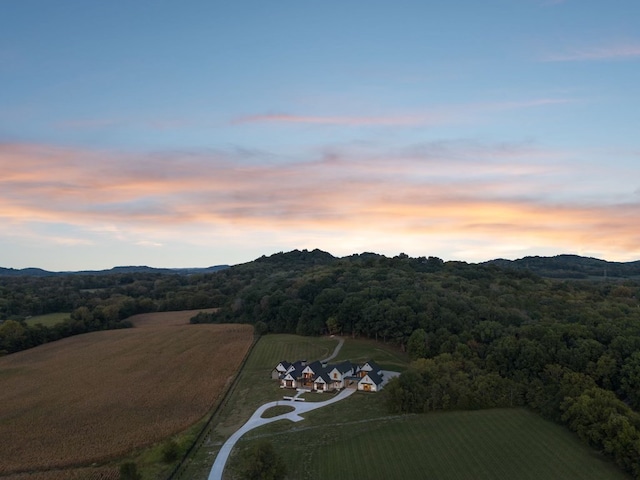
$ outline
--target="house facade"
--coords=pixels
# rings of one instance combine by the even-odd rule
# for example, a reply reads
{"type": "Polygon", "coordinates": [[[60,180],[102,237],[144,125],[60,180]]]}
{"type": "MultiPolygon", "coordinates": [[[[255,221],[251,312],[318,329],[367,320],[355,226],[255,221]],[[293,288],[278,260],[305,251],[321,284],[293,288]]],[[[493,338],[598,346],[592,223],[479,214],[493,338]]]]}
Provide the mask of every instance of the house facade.
{"type": "Polygon", "coordinates": [[[371,392],[375,392],[379,391],[382,387],[383,382],[382,377],[378,374],[374,372],[368,372],[363,375],[358,382],[357,389],[361,391],[371,392]]]}
{"type": "Polygon", "coordinates": [[[358,390],[376,392],[382,388],[383,381],[382,377],[383,373],[378,365],[371,361],[361,365],[355,365],[348,361],[337,364],[324,365],[317,361],[309,364],[305,361],[298,361],[291,363],[282,360],[272,371],[272,378],[278,379],[281,388],[295,389],[304,388],[312,391],[329,392],[349,388],[357,388],[358,390]]]}

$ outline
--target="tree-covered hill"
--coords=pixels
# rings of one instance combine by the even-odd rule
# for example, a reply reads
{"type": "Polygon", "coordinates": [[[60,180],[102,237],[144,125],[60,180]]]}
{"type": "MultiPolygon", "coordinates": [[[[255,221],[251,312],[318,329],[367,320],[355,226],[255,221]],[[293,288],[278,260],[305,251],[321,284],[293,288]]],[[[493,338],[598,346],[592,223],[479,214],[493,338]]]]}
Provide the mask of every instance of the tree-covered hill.
{"type": "MultiPolygon", "coordinates": [[[[602,266],[601,261],[564,256],[551,259],[524,259],[514,264],[498,261],[484,264],[445,262],[435,257],[412,258],[402,254],[392,258],[370,253],[337,258],[321,250],[281,253],[211,273],[183,275],[176,273],[128,271],[106,274],[74,274],[43,278],[34,276],[0,277],[0,350],[7,354],[66,336],[109,328],[129,327],[126,319],[137,312],[217,308],[217,313],[200,313],[192,321],[253,323],[259,332],[288,332],[311,336],[325,333],[364,336],[383,342],[390,342],[406,350],[416,360],[406,373],[390,383],[386,392],[391,410],[420,412],[453,408],[484,408],[485,407],[525,405],[574,430],[588,443],[610,455],[626,470],[640,476],[640,281],[610,277],[590,281],[591,271],[602,266]],[[72,312],[68,321],[56,326],[28,325],[25,319],[41,313],[72,312]],[[580,279],[553,279],[536,274],[538,272],[584,272],[580,279]]],[[[615,276],[632,275],[634,264],[622,264],[615,276]]]]}
{"type": "Polygon", "coordinates": [[[501,267],[522,270],[528,270],[543,277],[567,279],[592,279],[597,280],[616,279],[640,279],[640,261],[630,262],[611,262],[599,259],[574,255],[560,255],[552,257],[531,256],[516,260],[497,259],[485,263],[497,265],[501,267]]]}

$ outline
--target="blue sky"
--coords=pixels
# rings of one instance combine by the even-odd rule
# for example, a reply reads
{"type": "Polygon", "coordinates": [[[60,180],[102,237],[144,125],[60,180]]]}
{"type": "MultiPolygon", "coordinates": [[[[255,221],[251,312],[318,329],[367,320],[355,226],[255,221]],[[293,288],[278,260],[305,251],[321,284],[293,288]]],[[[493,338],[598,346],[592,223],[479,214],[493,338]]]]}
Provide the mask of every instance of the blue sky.
{"type": "Polygon", "coordinates": [[[162,267],[197,266],[248,261],[261,255],[296,248],[321,248],[339,256],[368,250],[386,254],[430,255],[474,262],[493,258],[574,253],[621,261],[640,259],[640,30],[638,1],[540,0],[429,2],[408,1],[326,2],[122,2],[4,0],[0,24],[0,220],[0,266],[65,270],[141,264],[162,267]]]}

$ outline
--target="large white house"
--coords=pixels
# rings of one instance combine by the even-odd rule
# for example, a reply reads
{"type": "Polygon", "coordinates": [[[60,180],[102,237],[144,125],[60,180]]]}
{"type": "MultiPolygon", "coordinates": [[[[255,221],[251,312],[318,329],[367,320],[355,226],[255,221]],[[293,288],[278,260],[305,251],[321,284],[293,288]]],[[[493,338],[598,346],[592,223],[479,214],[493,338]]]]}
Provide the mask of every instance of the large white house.
{"type": "Polygon", "coordinates": [[[347,361],[337,364],[324,365],[317,361],[308,364],[306,361],[300,360],[295,362],[282,361],[272,369],[272,378],[279,380],[281,388],[288,388],[292,389],[305,388],[312,391],[327,392],[349,388],[356,388],[362,391],[378,392],[383,386],[383,373],[380,367],[374,362],[370,361],[360,366],[347,361]]]}

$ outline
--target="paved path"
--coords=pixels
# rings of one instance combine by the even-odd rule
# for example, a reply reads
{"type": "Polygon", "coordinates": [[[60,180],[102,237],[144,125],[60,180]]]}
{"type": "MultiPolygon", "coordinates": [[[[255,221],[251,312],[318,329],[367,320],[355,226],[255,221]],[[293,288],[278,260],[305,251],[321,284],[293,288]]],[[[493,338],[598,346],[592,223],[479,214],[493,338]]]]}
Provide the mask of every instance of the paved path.
{"type": "Polygon", "coordinates": [[[263,425],[276,421],[286,419],[295,422],[305,420],[300,415],[309,411],[326,406],[346,398],[354,393],[356,389],[346,389],[327,401],[321,402],[297,402],[281,400],[267,403],[258,408],[247,422],[228,439],[223,445],[218,453],[207,480],[221,480],[225,465],[233,447],[242,436],[249,431],[263,425]],[[267,418],[261,418],[261,415],[269,408],[281,405],[292,406],[295,410],[275,417],[267,418]]]}
{"type": "Polygon", "coordinates": [[[327,363],[331,360],[337,356],[344,343],[344,338],[340,337],[338,339],[338,344],[335,348],[332,354],[328,357],[322,360],[319,361],[322,363],[327,363]]]}

